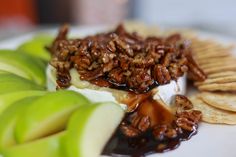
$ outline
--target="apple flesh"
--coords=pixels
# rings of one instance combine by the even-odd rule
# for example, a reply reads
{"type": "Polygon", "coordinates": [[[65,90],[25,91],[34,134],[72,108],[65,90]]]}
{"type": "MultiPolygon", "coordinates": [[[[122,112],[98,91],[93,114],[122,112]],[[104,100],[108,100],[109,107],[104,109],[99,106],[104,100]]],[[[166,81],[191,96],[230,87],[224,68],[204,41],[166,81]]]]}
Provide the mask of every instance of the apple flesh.
{"type": "Polygon", "coordinates": [[[44,87],[37,84],[29,80],[14,74],[8,73],[4,73],[0,74],[0,94],[2,94],[12,92],[28,90],[44,90],[44,87]]]}
{"type": "Polygon", "coordinates": [[[5,74],[9,72],[3,71],[5,70],[0,70],[0,74],[5,74]]]}
{"type": "Polygon", "coordinates": [[[45,46],[50,45],[48,44],[52,43],[53,39],[51,36],[45,35],[39,35],[37,36],[36,36],[32,39],[25,42],[18,47],[18,50],[21,52],[29,54],[47,61],[50,59],[50,53],[46,50],[45,46]]]}
{"type": "Polygon", "coordinates": [[[105,145],[113,133],[120,123],[124,115],[123,109],[118,105],[111,102],[106,103],[98,103],[93,105],[83,106],[78,109],[71,117],[67,129],[67,134],[63,140],[62,145],[64,148],[65,153],[67,157],[99,157],[105,145]]]}
{"type": "Polygon", "coordinates": [[[21,114],[28,106],[29,105],[38,98],[39,98],[39,96],[36,96],[32,97],[28,97],[18,101],[9,106],[0,116],[0,151],[15,144],[16,144],[16,139],[15,141],[14,133],[16,122],[16,121],[21,115],[21,114]]]}
{"type": "Polygon", "coordinates": [[[65,129],[68,120],[70,116],[79,106],[91,104],[90,103],[87,98],[86,98],[80,94],[73,91],[64,90],[56,92],[53,92],[41,97],[35,101],[26,109],[21,117],[17,122],[16,127],[15,135],[18,143],[22,143],[30,141],[37,139],[56,133],[65,129]]]}
{"type": "Polygon", "coordinates": [[[65,132],[62,132],[55,135],[47,137],[31,142],[20,145],[17,145],[10,148],[4,150],[0,152],[0,156],[7,157],[65,157],[61,151],[61,144],[60,146],[61,141],[65,134],[65,132]]]}
{"type": "Polygon", "coordinates": [[[0,114],[9,106],[13,103],[14,103],[24,98],[34,96],[41,96],[47,93],[48,92],[43,91],[29,90],[25,91],[21,91],[8,93],[0,95],[0,114]]]}
{"type": "Polygon", "coordinates": [[[20,76],[34,81],[38,84],[43,85],[45,85],[46,79],[45,71],[46,65],[43,64],[42,61],[27,54],[19,53],[18,51],[8,50],[0,50],[0,70],[3,70],[8,72],[13,73],[20,76]]]}

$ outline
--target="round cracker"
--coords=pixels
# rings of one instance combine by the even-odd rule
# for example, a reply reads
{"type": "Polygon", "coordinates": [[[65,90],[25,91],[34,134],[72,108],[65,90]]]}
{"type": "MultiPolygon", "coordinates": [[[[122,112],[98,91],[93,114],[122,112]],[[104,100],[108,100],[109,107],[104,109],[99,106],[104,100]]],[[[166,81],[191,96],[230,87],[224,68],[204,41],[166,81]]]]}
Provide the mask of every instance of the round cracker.
{"type": "Polygon", "coordinates": [[[205,67],[204,72],[208,74],[220,72],[229,70],[236,71],[236,65],[234,64],[227,65],[227,64],[222,66],[216,67],[206,68],[205,67]]]}
{"type": "Polygon", "coordinates": [[[228,52],[222,51],[218,54],[212,54],[208,52],[207,52],[203,55],[195,55],[195,57],[199,60],[204,59],[202,60],[206,59],[211,58],[217,57],[215,58],[221,57],[225,57],[230,56],[230,53],[228,52]]]}
{"type": "Polygon", "coordinates": [[[206,77],[211,78],[218,78],[228,76],[235,76],[236,74],[236,72],[234,71],[224,71],[222,72],[210,74],[206,77]]]}
{"type": "Polygon", "coordinates": [[[218,124],[228,124],[232,125],[236,124],[236,113],[234,112],[227,111],[216,108],[206,104],[200,99],[196,97],[191,97],[190,100],[192,101],[194,108],[194,109],[199,110],[202,112],[202,121],[209,123],[218,124]]]}
{"type": "Polygon", "coordinates": [[[200,85],[198,87],[199,90],[204,91],[236,91],[236,82],[232,82],[228,83],[215,83],[200,85]]]}
{"type": "Polygon", "coordinates": [[[204,93],[200,95],[200,97],[203,101],[209,105],[210,105],[217,108],[229,111],[233,111],[236,112],[236,96],[235,94],[223,93],[218,94],[214,93],[204,93]]]}
{"type": "Polygon", "coordinates": [[[193,84],[197,86],[204,85],[214,83],[227,83],[236,82],[236,75],[232,76],[226,76],[218,78],[209,78],[201,82],[196,82],[193,84]]]}
{"type": "Polygon", "coordinates": [[[236,59],[232,60],[228,60],[227,62],[227,60],[224,62],[220,61],[216,62],[210,62],[207,64],[202,64],[201,67],[203,69],[207,69],[217,66],[222,66],[226,65],[235,64],[236,63],[236,59]]]}
{"type": "Polygon", "coordinates": [[[232,59],[232,56],[227,56],[225,57],[216,57],[210,58],[199,60],[197,60],[200,65],[205,64],[207,64],[217,62],[226,62],[230,60],[235,60],[235,58],[232,59]]]}

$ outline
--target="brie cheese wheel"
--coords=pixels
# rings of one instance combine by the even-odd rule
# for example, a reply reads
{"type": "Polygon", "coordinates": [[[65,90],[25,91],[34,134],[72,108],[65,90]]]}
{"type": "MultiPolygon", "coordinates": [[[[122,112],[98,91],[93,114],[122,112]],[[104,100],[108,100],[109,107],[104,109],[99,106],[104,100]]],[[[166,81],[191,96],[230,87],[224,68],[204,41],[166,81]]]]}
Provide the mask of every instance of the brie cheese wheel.
{"type": "MultiPolygon", "coordinates": [[[[122,108],[126,109],[126,105],[125,104],[121,104],[118,100],[122,100],[124,98],[128,95],[128,92],[126,91],[108,88],[106,87],[100,87],[90,83],[91,82],[80,80],[80,77],[76,69],[72,69],[70,70],[71,80],[71,86],[66,90],[72,90],[82,94],[83,95],[93,102],[100,102],[109,101],[113,102],[118,103],[122,106],[122,108]]],[[[170,105],[173,97],[177,94],[185,94],[186,90],[186,77],[185,75],[183,76],[178,78],[177,81],[173,80],[169,83],[164,85],[157,86],[155,89],[155,93],[153,96],[154,100],[161,99],[165,104],[170,105]]],[[[47,87],[49,91],[55,91],[57,86],[56,79],[56,69],[50,65],[48,65],[47,70],[47,87]]]]}

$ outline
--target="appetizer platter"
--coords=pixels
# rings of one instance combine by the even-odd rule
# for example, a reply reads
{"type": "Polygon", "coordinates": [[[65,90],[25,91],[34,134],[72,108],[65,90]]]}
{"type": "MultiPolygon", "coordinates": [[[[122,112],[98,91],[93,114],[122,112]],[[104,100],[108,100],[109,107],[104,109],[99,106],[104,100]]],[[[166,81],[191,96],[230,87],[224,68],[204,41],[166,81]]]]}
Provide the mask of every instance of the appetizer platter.
{"type": "Polygon", "coordinates": [[[236,68],[233,41],[205,33],[183,30],[162,30],[157,27],[128,22],[114,27],[92,28],[74,28],[70,33],[70,27],[65,25],[44,35],[34,34],[17,38],[0,43],[0,156],[5,157],[83,157],[114,156],[121,157],[129,156],[133,157],[154,156],[191,156],[196,157],[205,155],[218,157],[223,156],[234,157],[236,153],[234,150],[236,134],[236,75],[236,68]]]}

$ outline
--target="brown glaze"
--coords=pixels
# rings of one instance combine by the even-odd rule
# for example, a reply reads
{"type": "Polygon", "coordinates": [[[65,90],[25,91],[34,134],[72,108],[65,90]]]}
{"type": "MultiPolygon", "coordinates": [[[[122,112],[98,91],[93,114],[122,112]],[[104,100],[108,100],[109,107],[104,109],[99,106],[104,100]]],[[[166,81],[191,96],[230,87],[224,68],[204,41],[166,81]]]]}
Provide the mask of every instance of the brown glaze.
{"type": "Polygon", "coordinates": [[[153,97],[153,91],[143,94],[139,94],[129,93],[127,98],[126,99],[121,101],[121,103],[125,104],[129,107],[128,108],[127,112],[131,112],[136,111],[137,113],[138,114],[144,116],[148,116],[151,118],[152,126],[160,124],[167,124],[173,121],[173,114],[170,110],[170,109],[165,106],[161,101],[154,100],[153,97]]]}
{"type": "Polygon", "coordinates": [[[150,92],[143,94],[139,94],[131,93],[132,92],[128,93],[127,98],[123,100],[120,100],[121,103],[126,104],[128,108],[127,111],[127,112],[131,112],[135,111],[142,102],[152,95],[152,92],[150,92]]]}
{"type": "Polygon", "coordinates": [[[155,153],[161,153],[175,149],[180,145],[181,141],[184,141],[189,139],[198,132],[196,131],[198,130],[190,131],[192,132],[186,131],[184,131],[175,138],[173,139],[166,140],[160,141],[161,140],[156,140],[152,133],[152,129],[150,129],[146,132],[137,137],[131,138],[126,136],[121,132],[119,128],[118,128],[115,133],[104,148],[103,153],[105,155],[124,155],[125,157],[129,156],[134,157],[142,157],[155,153]]]}
{"type": "Polygon", "coordinates": [[[154,127],[152,126],[167,124],[167,125],[172,123],[173,119],[174,119],[174,115],[172,114],[170,110],[165,107],[161,103],[156,101],[157,100],[152,99],[152,96],[149,96],[147,99],[142,102],[140,106],[137,110],[137,114],[145,116],[149,116],[151,120],[151,126],[154,127]]]}
{"type": "MultiPolygon", "coordinates": [[[[120,155],[136,157],[142,157],[154,153],[160,153],[175,149],[179,146],[181,141],[190,139],[194,135],[197,133],[198,124],[196,123],[191,131],[185,129],[178,126],[176,122],[179,116],[172,113],[170,109],[164,106],[162,102],[153,99],[153,95],[150,91],[149,93],[139,95],[130,93],[127,100],[122,102],[125,102],[128,106],[129,111],[112,137],[107,144],[104,149],[103,154],[115,156],[116,155],[120,155]],[[164,128],[164,132],[160,132],[160,128],[164,128]]],[[[184,116],[188,119],[189,117],[184,116]]]]}

